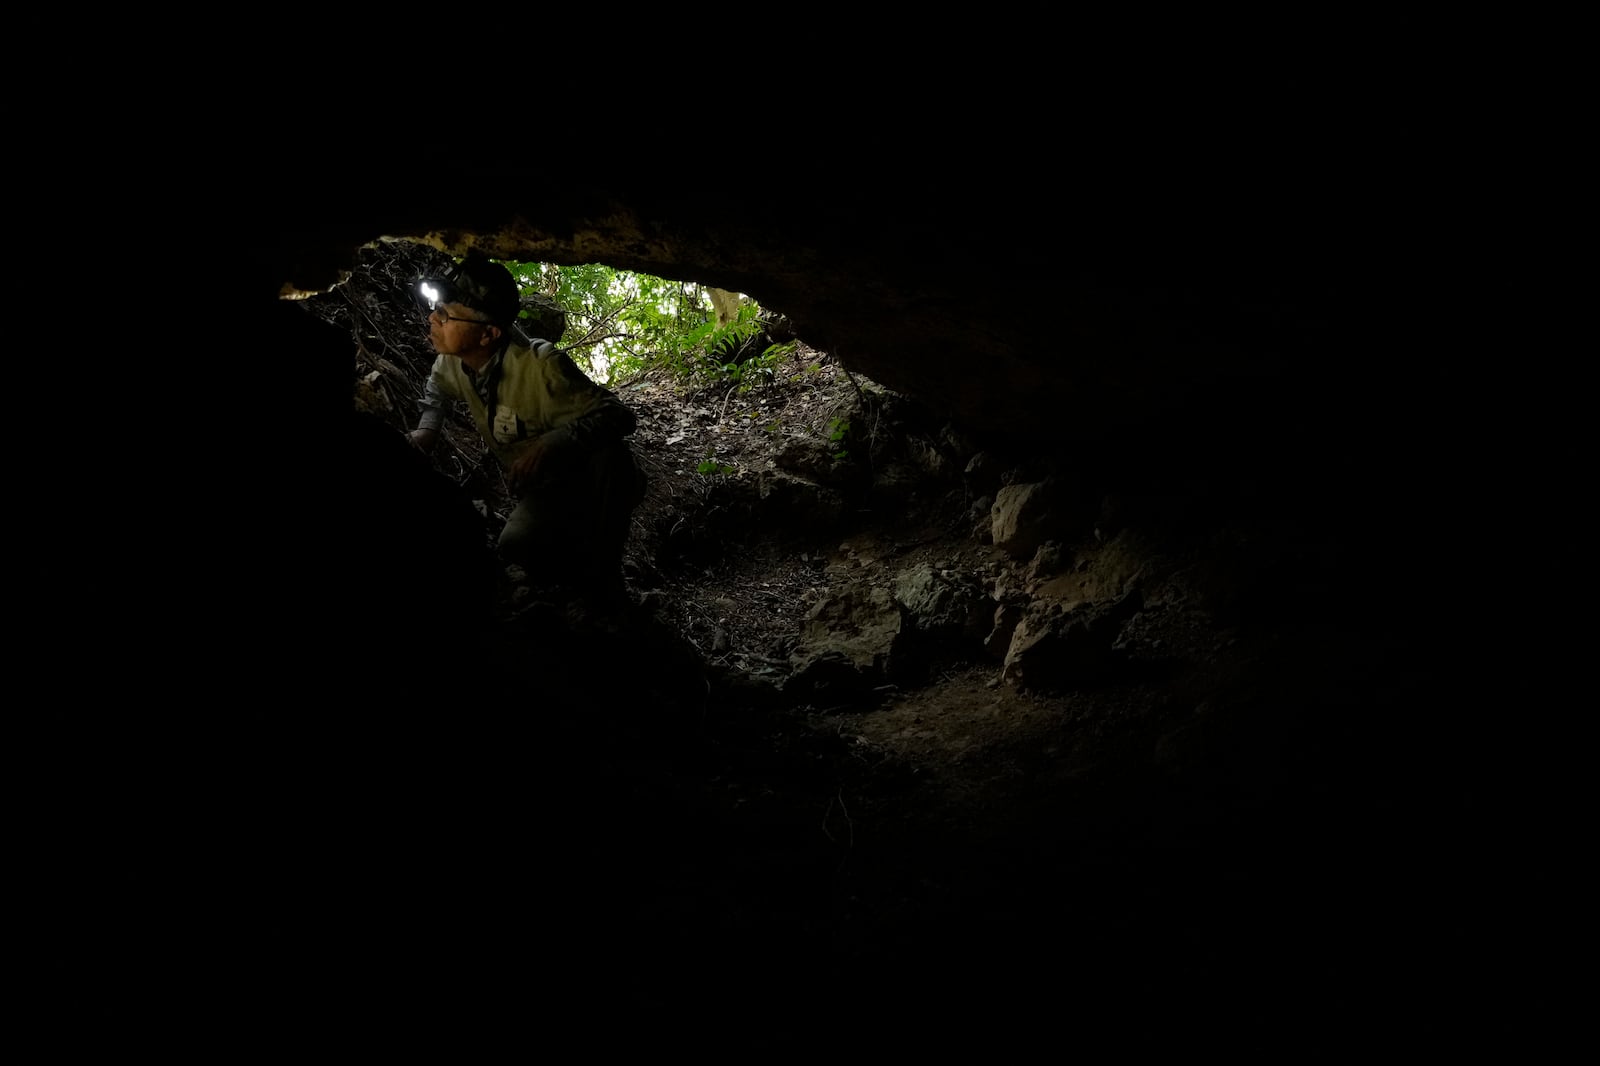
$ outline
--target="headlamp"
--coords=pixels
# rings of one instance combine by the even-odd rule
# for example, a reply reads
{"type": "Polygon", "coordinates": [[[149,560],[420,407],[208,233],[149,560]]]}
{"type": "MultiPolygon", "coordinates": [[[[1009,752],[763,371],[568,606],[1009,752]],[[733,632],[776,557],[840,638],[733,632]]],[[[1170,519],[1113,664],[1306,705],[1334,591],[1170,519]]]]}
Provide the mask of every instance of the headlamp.
{"type": "Polygon", "coordinates": [[[418,280],[414,297],[419,307],[432,312],[440,303],[464,302],[471,307],[482,301],[473,299],[470,287],[462,288],[451,275],[456,272],[452,270],[440,275],[427,275],[418,280]]]}
{"type": "Polygon", "coordinates": [[[468,258],[418,278],[413,291],[413,298],[419,308],[430,313],[441,305],[458,302],[487,315],[519,344],[526,344],[530,339],[517,320],[519,315],[519,301],[515,281],[504,268],[489,264],[480,257],[475,265],[473,253],[468,258]]]}

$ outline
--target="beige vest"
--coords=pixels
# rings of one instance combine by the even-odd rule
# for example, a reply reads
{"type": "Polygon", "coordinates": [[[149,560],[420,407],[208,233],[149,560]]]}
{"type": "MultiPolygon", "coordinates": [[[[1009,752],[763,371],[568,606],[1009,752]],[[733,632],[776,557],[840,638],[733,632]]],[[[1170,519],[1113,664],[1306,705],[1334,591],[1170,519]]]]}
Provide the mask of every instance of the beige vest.
{"type": "Polygon", "coordinates": [[[430,372],[443,393],[466,402],[483,440],[507,467],[532,439],[569,423],[613,399],[613,394],[587,379],[567,355],[559,352],[542,359],[532,350],[512,344],[502,354],[501,374],[496,394],[496,411],[487,411],[459,357],[440,354],[430,372]]]}

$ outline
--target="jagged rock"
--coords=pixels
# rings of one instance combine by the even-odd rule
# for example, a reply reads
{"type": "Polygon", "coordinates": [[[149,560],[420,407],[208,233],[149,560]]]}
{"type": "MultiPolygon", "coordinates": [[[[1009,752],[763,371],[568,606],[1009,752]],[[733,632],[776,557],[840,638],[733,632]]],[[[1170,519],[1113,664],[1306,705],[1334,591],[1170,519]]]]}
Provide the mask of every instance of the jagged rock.
{"type": "Polygon", "coordinates": [[[989,451],[979,451],[970,458],[964,469],[963,474],[968,485],[976,492],[987,495],[1000,486],[1004,465],[999,458],[989,451]]]}
{"type": "Polygon", "coordinates": [[[846,700],[890,682],[913,680],[941,655],[981,653],[992,622],[994,600],[981,581],[970,573],[923,563],[905,569],[896,576],[893,593],[864,577],[816,604],[804,619],[796,648],[790,655],[790,676],[784,687],[790,695],[817,694],[827,688],[834,699],[846,700]]]}
{"type": "Polygon", "coordinates": [[[913,630],[931,637],[950,640],[981,639],[989,623],[993,600],[972,574],[948,569],[937,570],[927,563],[900,571],[896,579],[895,596],[904,607],[913,630]]]}
{"type": "Polygon", "coordinates": [[[1020,687],[1046,691],[1090,686],[1101,682],[1123,658],[1114,645],[1121,629],[1142,607],[1142,595],[1136,590],[1109,604],[1078,603],[1060,614],[1028,613],[1018,622],[1001,671],[1001,678],[1020,687]]]}
{"type": "Polygon", "coordinates": [[[991,658],[1003,661],[1009,652],[1014,634],[1024,615],[1022,607],[1013,603],[1002,602],[993,612],[993,628],[984,640],[985,653],[991,658]]]}
{"type": "Polygon", "coordinates": [[[990,514],[993,544],[1015,559],[1028,559],[1051,536],[1053,516],[1051,508],[1052,493],[1047,482],[1033,482],[1003,486],[996,493],[990,514]]]}
{"type": "Polygon", "coordinates": [[[1130,533],[1125,532],[1112,541],[1095,546],[1082,546],[1069,566],[1063,554],[1063,564],[1052,574],[1041,571],[1034,575],[1033,594],[1037,599],[1066,603],[1078,601],[1100,603],[1120,599],[1133,587],[1144,585],[1156,563],[1152,560],[1153,550],[1130,533]]]}
{"type": "Polygon", "coordinates": [[[904,610],[887,589],[858,583],[818,602],[803,620],[797,646],[790,656],[791,675],[784,685],[786,692],[806,692],[829,687],[856,695],[889,678],[905,627],[904,610]]]}
{"type": "Polygon", "coordinates": [[[1055,575],[1063,569],[1064,561],[1062,547],[1058,541],[1047,541],[1038,548],[1029,564],[1028,575],[1032,580],[1037,580],[1055,575]]]}

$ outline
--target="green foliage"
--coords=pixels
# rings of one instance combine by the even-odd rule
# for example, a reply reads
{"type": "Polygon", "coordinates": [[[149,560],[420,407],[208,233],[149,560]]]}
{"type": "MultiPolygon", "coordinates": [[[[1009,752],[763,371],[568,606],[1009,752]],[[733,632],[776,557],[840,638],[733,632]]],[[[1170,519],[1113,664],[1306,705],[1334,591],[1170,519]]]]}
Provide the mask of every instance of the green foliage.
{"type": "Polygon", "coordinates": [[[680,352],[697,346],[696,334],[708,315],[703,286],[614,269],[597,263],[571,266],[535,263],[507,263],[526,293],[535,292],[547,298],[566,312],[567,332],[561,343],[589,374],[606,385],[633,376],[656,360],[681,358],[680,352]]]}
{"type": "Polygon", "coordinates": [[[722,378],[737,385],[742,394],[760,385],[773,383],[777,378],[778,369],[795,351],[798,342],[790,341],[766,347],[761,353],[737,364],[731,363],[720,366],[716,369],[722,378]]]}
{"type": "Polygon", "coordinates": [[[730,384],[744,392],[775,379],[779,366],[797,350],[796,341],[773,345],[756,354],[748,350],[764,334],[760,306],[747,298],[741,305],[735,320],[719,327],[705,286],[612,268],[601,264],[566,265],[507,262],[526,294],[535,292],[558,305],[566,315],[568,329],[559,342],[590,375],[604,385],[627,380],[648,369],[663,369],[684,386],[730,384]]]}
{"type": "Polygon", "coordinates": [[[834,444],[840,444],[841,446],[831,457],[836,460],[842,460],[848,457],[848,448],[843,447],[842,442],[847,438],[850,428],[850,421],[843,419],[835,418],[830,421],[827,428],[828,440],[834,444]]]}

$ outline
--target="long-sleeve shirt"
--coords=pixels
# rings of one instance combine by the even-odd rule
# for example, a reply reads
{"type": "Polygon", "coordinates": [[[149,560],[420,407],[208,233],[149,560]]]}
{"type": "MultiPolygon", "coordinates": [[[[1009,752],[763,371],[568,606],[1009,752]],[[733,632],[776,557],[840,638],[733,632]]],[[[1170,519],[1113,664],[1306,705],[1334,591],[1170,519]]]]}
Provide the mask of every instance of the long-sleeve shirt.
{"type": "Polygon", "coordinates": [[[637,428],[636,415],[612,392],[590,380],[568,355],[547,341],[535,339],[526,347],[511,343],[497,352],[480,372],[474,373],[457,356],[439,354],[425,385],[418,428],[438,430],[449,400],[465,402],[485,443],[508,468],[530,441],[559,430],[577,445],[596,449],[628,436],[637,428]]]}

